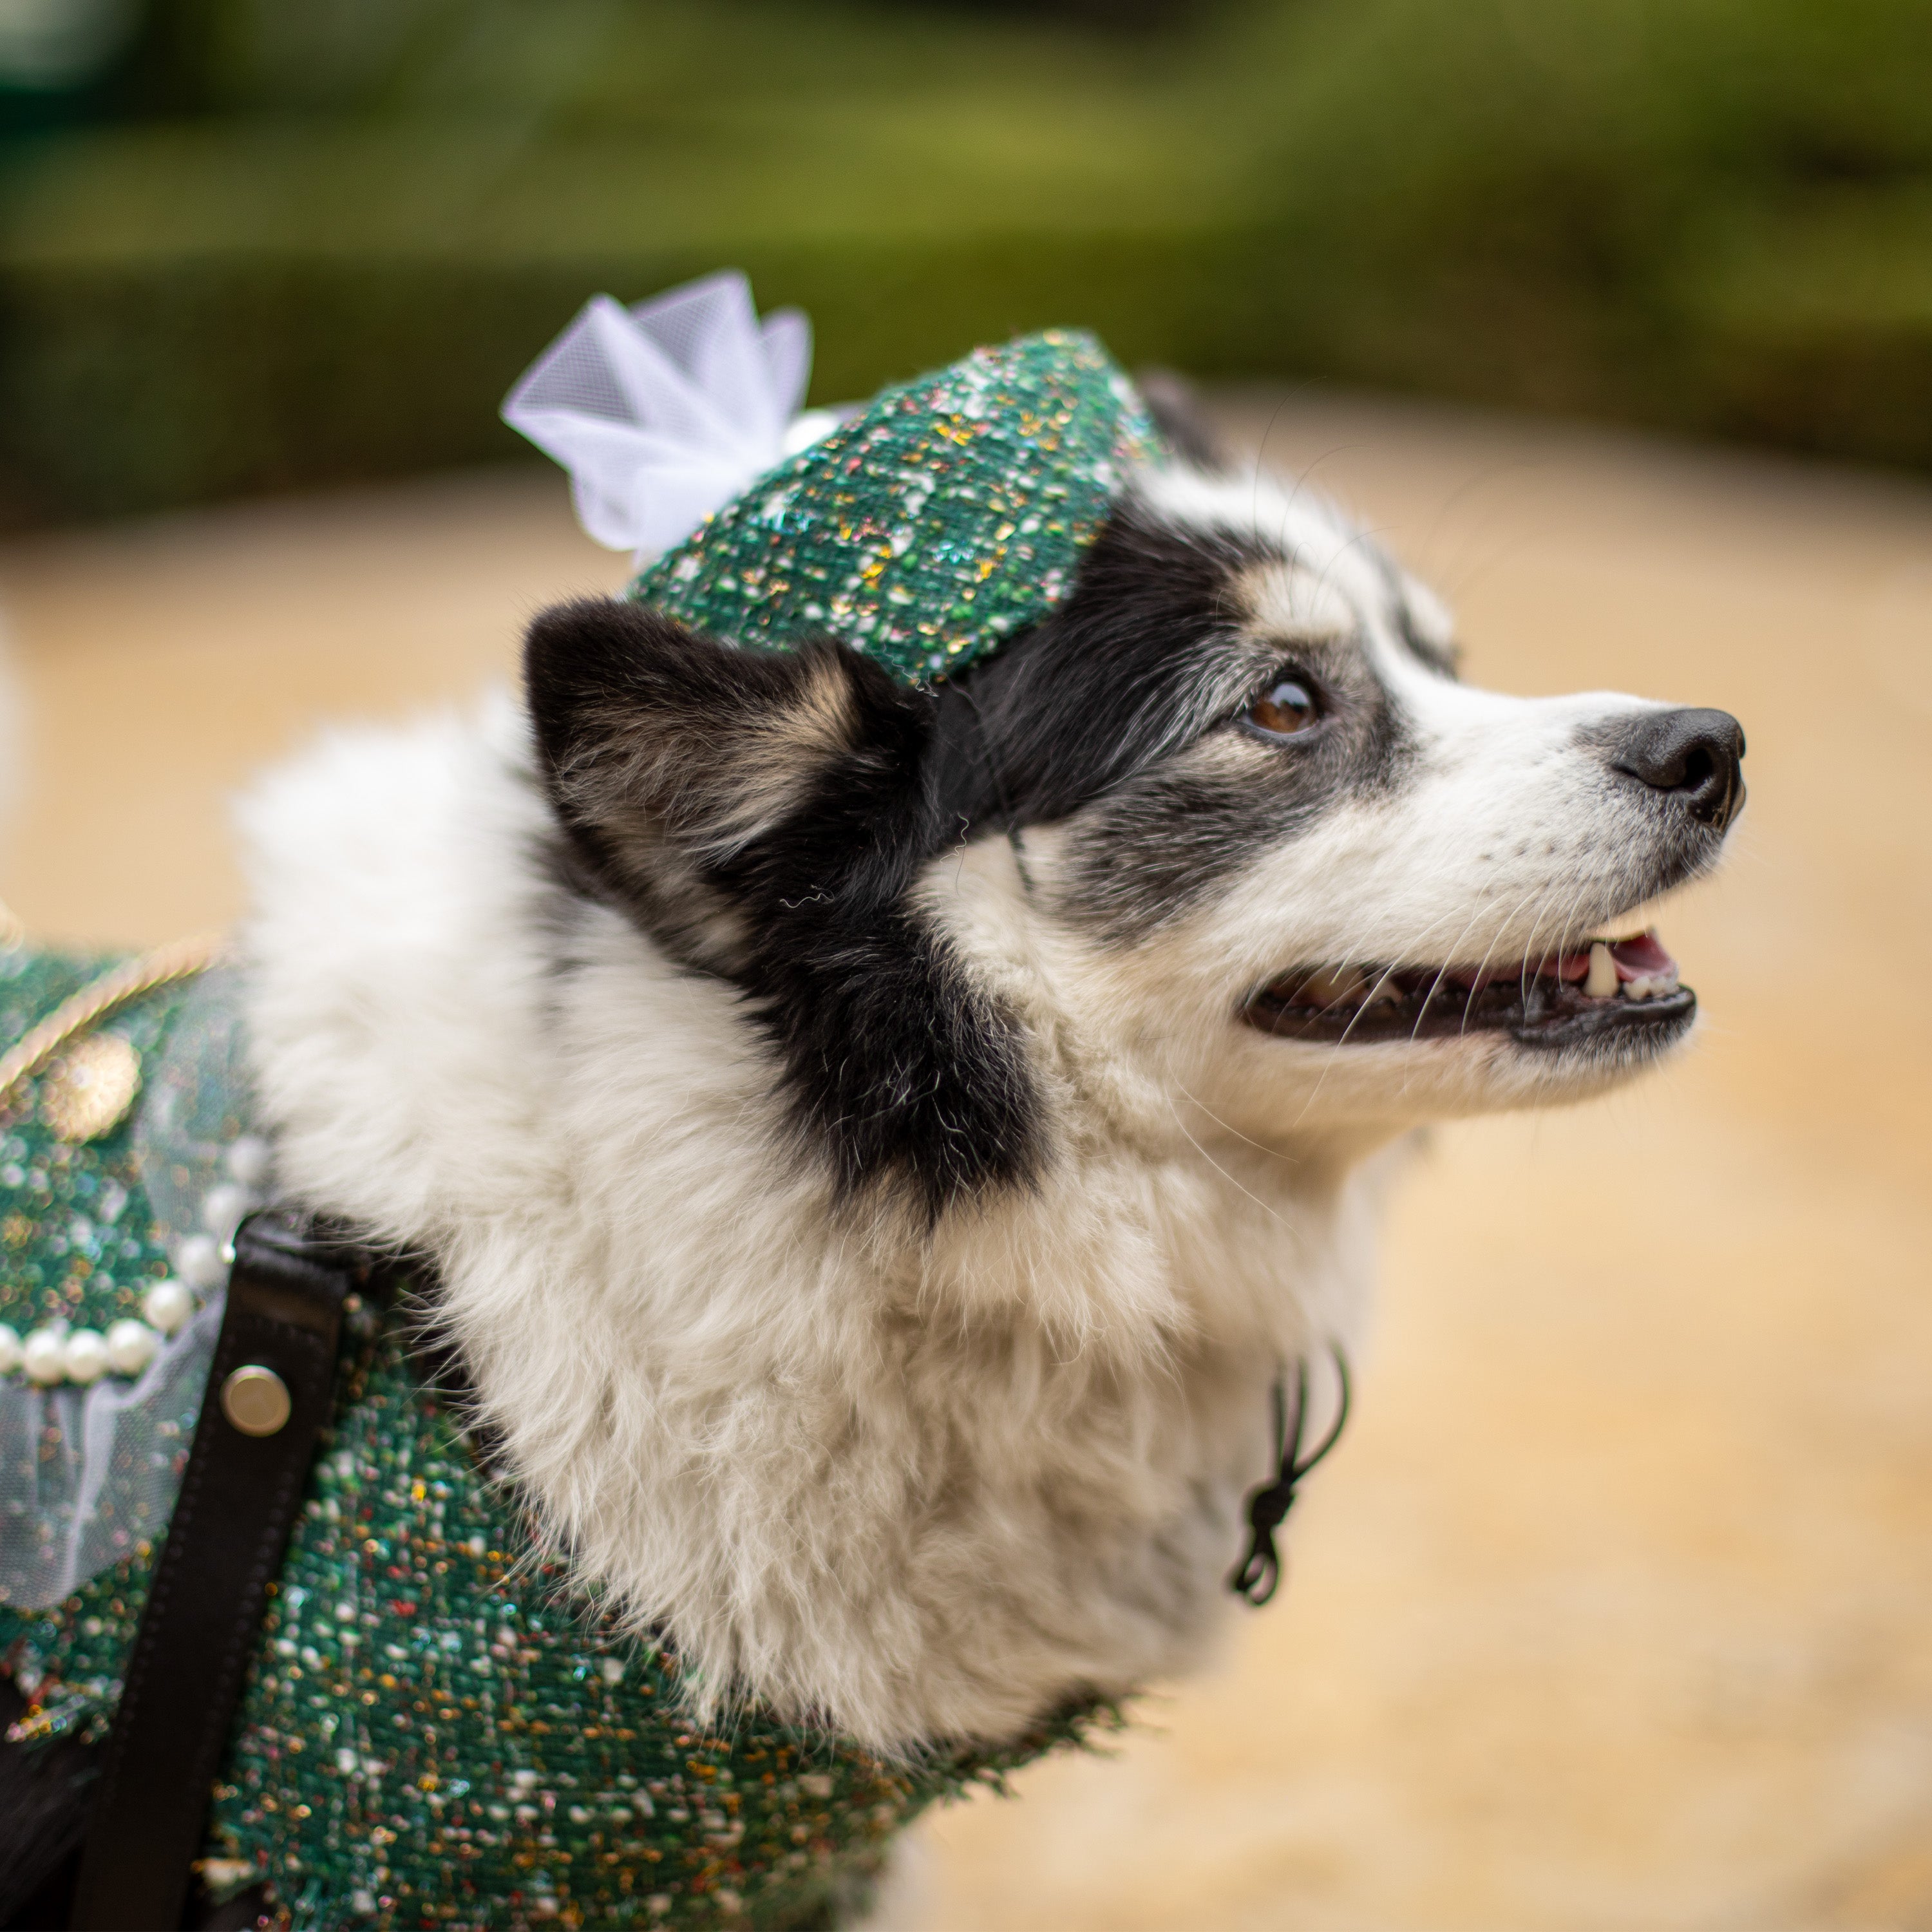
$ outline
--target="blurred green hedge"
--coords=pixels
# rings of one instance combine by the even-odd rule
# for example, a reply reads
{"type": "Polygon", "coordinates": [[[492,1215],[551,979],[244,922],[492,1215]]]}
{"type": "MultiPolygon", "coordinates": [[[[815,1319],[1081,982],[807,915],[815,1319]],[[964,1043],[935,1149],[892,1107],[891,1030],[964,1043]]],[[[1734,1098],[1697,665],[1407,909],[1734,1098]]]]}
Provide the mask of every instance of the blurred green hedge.
{"type": "Polygon", "coordinates": [[[508,455],[521,447],[494,416],[502,392],[590,292],[634,298],[722,264],[747,268],[762,304],[802,304],[818,329],[817,397],[854,396],[988,338],[1058,320],[1096,326],[1121,355],[1219,374],[1325,376],[1707,430],[1913,464],[1932,464],[1932,0],[1226,0],[1180,26],[1120,35],[1081,22],[847,0],[177,0],[121,85],[118,116],[13,141],[0,158],[0,516],[66,518],[508,455]]]}

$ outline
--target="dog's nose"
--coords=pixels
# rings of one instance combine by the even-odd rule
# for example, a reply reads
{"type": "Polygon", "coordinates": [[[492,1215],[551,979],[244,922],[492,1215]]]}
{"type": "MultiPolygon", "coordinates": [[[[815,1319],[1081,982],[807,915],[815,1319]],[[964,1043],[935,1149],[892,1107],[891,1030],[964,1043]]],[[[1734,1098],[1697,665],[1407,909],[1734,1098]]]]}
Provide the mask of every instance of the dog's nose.
{"type": "Polygon", "coordinates": [[[1746,744],[1742,728],[1731,714],[1714,709],[1684,708],[1646,713],[1627,722],[1611,746],[1610,764],[1646,785],[1679,798],[1694,818],[1721,832],[1742,808],[1746,794],[1741,766],[1746,744]]]}

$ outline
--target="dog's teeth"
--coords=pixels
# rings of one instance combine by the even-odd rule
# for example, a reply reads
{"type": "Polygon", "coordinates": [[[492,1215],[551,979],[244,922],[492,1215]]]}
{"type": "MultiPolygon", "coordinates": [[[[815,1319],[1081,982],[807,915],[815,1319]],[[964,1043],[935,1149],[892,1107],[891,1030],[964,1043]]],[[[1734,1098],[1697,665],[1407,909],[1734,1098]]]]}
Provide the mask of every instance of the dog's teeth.
{"type": "Polygon", "coordinates": [[[1396,982],[1393,974],[1384,974],[1370,992],[1364,1004],[1370,1006],[1385,1001],[1400,1001],[1402,996],[1401,989],[1396,982]]]}
{"type": "Polygon", "coordinates": [[[1366,988],[1361,976],[1352,969],[1345,968],[1334,972],[1321,971],[1310,976],[1304,983],[1298,996],[1302,1001],[1328,1007],[1360,1000],[1366,988]]]}
{"type": "Polygon", "coordinates": [[[1638,978],[1626,983],[1622,988],[1624,996],[1632,1001],[1642,1001],[1650,998],[1653,990],[1653,982],[1649,978],[1638,978]]]}
{"type": "Polygon", "coordinates": [[[1582,989],[1588,998],[1606,1000],[1616,995],[1619,987],[1616,967],[1608,945],[1598,941],[1591,946],[1588,970],[1582,989]]]}

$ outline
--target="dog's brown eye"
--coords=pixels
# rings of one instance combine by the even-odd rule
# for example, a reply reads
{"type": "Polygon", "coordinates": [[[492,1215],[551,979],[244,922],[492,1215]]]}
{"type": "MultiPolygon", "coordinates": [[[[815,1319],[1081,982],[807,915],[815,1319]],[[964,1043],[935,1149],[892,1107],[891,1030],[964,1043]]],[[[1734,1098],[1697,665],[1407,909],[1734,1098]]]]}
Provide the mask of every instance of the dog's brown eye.
{"type": "Polygon", "coordinates": [[[1289,736],[1303,730],[1317,721],[1319,713],[1315,698],[1305,686],[1293,679],[1283,679],[1250,706],[1246,715],[1249,722],[1263,731],[1275,736],[1289,736]]]}

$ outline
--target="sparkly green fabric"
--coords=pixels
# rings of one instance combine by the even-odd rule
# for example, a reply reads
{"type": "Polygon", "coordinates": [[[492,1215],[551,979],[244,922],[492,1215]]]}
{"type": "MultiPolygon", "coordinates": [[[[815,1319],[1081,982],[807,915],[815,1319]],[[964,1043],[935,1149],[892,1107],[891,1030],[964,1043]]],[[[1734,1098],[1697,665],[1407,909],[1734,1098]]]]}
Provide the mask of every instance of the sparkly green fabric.
{"type": "MultiPolygon", "coordinates": [[[[169,1271],[164,1226],[158,1226],[138,1170],[133,1147],[132,1118],[100,1141],[72,1147],[60,1142],[38,1117],[34,1082],[9,1114],[0,1114],[0,1320],[21,1331],[63,1318],[72,1325],[104,1329],[116,1319],[139,1316],[142,1293],[169,1271]]],[[[118,962],[116,958],[60,955],[19,947],[0,952],[0,1051],[10,1046],[64,1000],[118,962]]],[[[148,1063],[154,1058],[188,990],[176,985],[121,1008],[100,1028],[124,1036],[148,1063]]]]}
{"type": "MultiPolygon", "coordinates": [[[[398,1315],[359,1304],[352,1308],[333,1430],[323,1444],[246,1686],[240,1718],[214,1796],[208,1876],[228,1891],[264,1880],[295,1928],[745,1926],[766,1929],[832,1927],[862,1904],[890,1838],[932,1802],[1003,1775],[1054,1744],[1078,1743],[1106,1713],[1076,1712],[998,1753],[939,1750],[915,1765],[885,1763],[833,1735],[782,1726],[753,1708],[715,1732],[688,1722],[674,1656],[621,1636],[561,1568],[538,1558],[513,1496],[482,1474],[443,1402],[417,1372],[398,1315]]],[[[16,1124],[8,1144],[28,1232],[10,1238],[8,1306],[107,1310],[165,1265],[123,1129],[106,1141],[56,1154],[38,1129],[16,1124]],[[71,1202],[96,1201],[110,1185],[125,1192],[111,1241],[79,1253],[71,1202]]],[[[0,1609],[0,1659],[31,1700],[22,1736],[108,1729],[153,1562],[145,1545],[49,1611],[0,1609]]],[[[6,1020],[15,1036],[86,975],[82,967],[45,958],[28,969],[6,1020]]],[[[158,1044],[179,999],[164,994],[127,1011],[113,1024],[158,1044]]]]}
{"type": "MultiPolygon", "coordinates": [[[[32,1082],[0,1117],[0,1321],[22,1334],[55,1322],[104,1331],[117,1320],[140,1316],[143,1294],[170,1270],[165,1240],[172,1231],[154,1208],[135,1148],[133,1117],[101,1140],[73,1146],[60,1142],[38,1114],[39,1082],[32,1082]]],[[[45,1502],[61,1488],[57,1445],[40,1436],[0,1430],[0,1529],[14,1548],[49,1551],[58,1514],[45,1502]]],[[[0,1048],[10,1047],[32,1026],[117,961],[14,948],[0,951],[0,1048]]],[[[158,991],[112,1014],[100,1028],[125,1037],[151,1069],[188,993],[180,985],[158,991]]],[[[194,1396],[162,1426],[177,1482],[199,1407],[194,1396]]],[[[161,1524],[136,1517],[111,1523],[107,1540],[114,1550],[142,1555],[161,1524]]],[[[0,1645],[7,1637],[10,1586],[0,1575],[0,1645]]],[[[121,1486],[109,1486],[101,1498],[104,1513],[114,1510],[121,1486]]]]}
{"type": "Polygon", "coordinates": [[[829,632],[914,683],[959,670],[1044,616],[1070,592],[1081,561],[1132,466],[1160,458],[1162,445],[1133,386],[1095,338],[1082,332],[1052,331],[975,352],[954,364],[882,393],[857,417],[762,478],[635,578],[628,594],[694,626],[740,642],[779,646],[829,632]]]}

